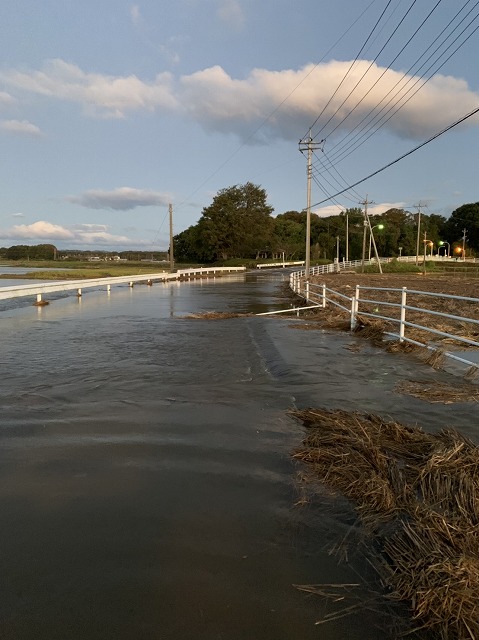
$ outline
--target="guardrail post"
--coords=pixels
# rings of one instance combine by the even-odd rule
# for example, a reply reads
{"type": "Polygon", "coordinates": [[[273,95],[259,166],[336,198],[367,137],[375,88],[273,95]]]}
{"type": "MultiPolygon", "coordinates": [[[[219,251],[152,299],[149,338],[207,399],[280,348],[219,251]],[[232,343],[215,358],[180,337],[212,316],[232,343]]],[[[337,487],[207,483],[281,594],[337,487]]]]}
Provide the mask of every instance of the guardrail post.
{"type": "Polygon", "coordinates": [[[355,306],[355,298],[354,295],[351,299],[351,303],[350,322],[350,331],[354,331],[356,325],[355,306]]]}
{"type": "Polygon", "coordinates": [[[134,284],[131,280],[129,283],[129,287],[132,288],[133,288],[133,284],[134,284]]]}
{"type": "Polygon", "coordinates": [[[401,306],[400,319],[399,338],[400,342],[404,342],[405,330],[406,307],[407,299],[407,288],[403,286],[401,296],[401,306]]]}
{"type": "Polygon", "coordinates": [[[79,297],[79,299],[82,295],[82,290],[83,289],[79,288],[77,290],[77,297],[79,297]]]}
{"type": "Polygon", "coordinates": [[[40,293],[39,292],[36,296],[36,300],[37,304],[43,303],[42,302],[42,294],[40,293]]]}
{"type": "Polygon", "coordinates": [[[351,306],[351,319],[350,326],[351,332],[355,330],[357,323],[357,317],[358,313],[359,305],[360,285],[356,285],[355,293],[352,299],[351,306]]]}
{"type": "Polygon", "coordinates": [[[109,283],[107,286],[107,290],[106,288],[108,294],[110,294],[111,290],[111,286],[109,283]]]}
{"type": "Polygon", "coordinates": [[[322,297],[321,295],[322,303],[322,308],[326,308],[326,286],[324,283],[322,286],[322,297]]]}
{"type": "Polygon", "coordinates": [[[309,282],[308,280],[305,284],[305,297],[306,301],[309,301],[309,292],[310,294],[309,287],[309,282]]]}
{"type": "Polygon", "coordinates": [[[351,319],[350,326],[351,332],[355,330],[357,323],[357,318],[359,307],[360,285],[356,285],[355,292],[351,304],[351,319]]]}

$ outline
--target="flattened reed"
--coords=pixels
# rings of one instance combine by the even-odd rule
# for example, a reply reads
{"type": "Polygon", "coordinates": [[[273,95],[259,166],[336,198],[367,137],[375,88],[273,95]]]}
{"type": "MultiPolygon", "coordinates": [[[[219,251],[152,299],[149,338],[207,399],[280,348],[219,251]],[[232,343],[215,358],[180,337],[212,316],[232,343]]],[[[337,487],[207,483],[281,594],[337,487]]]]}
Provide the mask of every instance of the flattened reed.
{"type": "Polygon", "coordinates": [[[183,316],[184,319],[217,320],[236,318],[248,316],[253,314],[242,313],[224,312],[216,312],[205,312],[186,315],[188,316],[183,316]]]}
{"type": "MultiPolygon", "coordinates": [[[[454,430],[443,430],[436,435],[376,416],[339,410],[309,409],[291,413],[307,427],[307,433],[301,447],[292,454],[294,458],[305,463],[311,485],[319,480],[334,491],[348,498],[353,504],[369,543],[367,556],[387,590],[385,596],[389,601],[407,603],[415,626],[430,632],[435,639],[459,640],[479,638],[479,447],[454,430]]],[[[312,592],[321,593],[316,584],[312,592]]]]}
{"type": "Polygon", "coordinates": [[[479,402],[479,387],[462,381],[459,387],[443,383],[434,380],[432,381],[403,381],[396,385],[395,392],[408,395],[433,403],[448,404],[463,402],[479,402]]]}

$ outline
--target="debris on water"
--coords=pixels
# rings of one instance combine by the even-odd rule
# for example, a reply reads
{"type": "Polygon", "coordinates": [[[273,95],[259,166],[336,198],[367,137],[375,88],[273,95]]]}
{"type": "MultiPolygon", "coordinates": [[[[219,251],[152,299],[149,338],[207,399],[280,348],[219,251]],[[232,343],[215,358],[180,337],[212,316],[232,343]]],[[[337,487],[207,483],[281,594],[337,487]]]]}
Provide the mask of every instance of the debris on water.
{"type": "Polygon", "coordinates": [[[245,313],[219,312],[216,312],[207,312],[191,314],[182,316],[183,319],[218,320],[252,316],[255,314],[245,313]]]}
{"type": "MultiPolygon", "coordinates": [[[[307,427],[307,434],[301,446],[293,454],[293,458],[304,463],[301,485],[305,492],[314,492],[319,482],[353,503],[364,538],[366,559],[385,588],[382,598],[391,603],[406,603],[411,615],[411,624],[435,638],[458,640],[479,638],[479,447],[455,430],[445,429],[436,434],[427,433],[418,428],[384,420],[379,416],[339,410],[333,411],[320,408],[290,412],[307,427]]],[[[338,590],[328,591],[328,585],[310,585],[309,591],[325,597],[337,597],[338,590]]],[[[358,608],[354,606],[344,608],[345,614],[358,608]]]]}
{"type": "Polygon", "coordinates": [[[479,402],[479,386],[468,384],[464,382],[459,385],[452,385],[431,380],[432,381],[402,381],[396,385],[395,390],[398,393],[412,396],[432,403],[449,404],[467,402],[479,402]]]}

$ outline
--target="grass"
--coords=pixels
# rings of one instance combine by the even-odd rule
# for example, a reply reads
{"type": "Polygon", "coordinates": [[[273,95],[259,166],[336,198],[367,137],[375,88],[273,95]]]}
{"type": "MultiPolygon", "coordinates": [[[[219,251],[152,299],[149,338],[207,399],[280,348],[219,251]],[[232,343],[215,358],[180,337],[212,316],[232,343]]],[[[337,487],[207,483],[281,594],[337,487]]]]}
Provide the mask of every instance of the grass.
{"type": "Polygon", "coordinates": [[[28,273],[28,279],[56,280],[63,280],[97,278],[147,274],[169,271],[169,265],[165,263],[158,263],[152,264],[140,262],[119,263],[111,262],[96,262],[74,261],[62,263],[55,261],[30,261],[20,262],[4,261],[0,266],[0,278],[17,279],[25,279],[26,274],[1,274],[2,266],[39,269],[28,273]]]}
{"type": "MultiPolygon", "coordinates": [[[[392,262],[381,264],[383,273],[414,273],[423,272],[423,267],[422,260],[418,266],[414,263],[400,262],[394,259],[392,262]]],[[[378,273],[378,269],[377,265],[365,265],[364,272],[367,273],[378,273]]],[[[434,272],[436,269],[436,263],[430,260],[426,262],[426,272],[434,272]]],[[[361,272],[361,266],[355,270],[359,273],[361,272]]]]}

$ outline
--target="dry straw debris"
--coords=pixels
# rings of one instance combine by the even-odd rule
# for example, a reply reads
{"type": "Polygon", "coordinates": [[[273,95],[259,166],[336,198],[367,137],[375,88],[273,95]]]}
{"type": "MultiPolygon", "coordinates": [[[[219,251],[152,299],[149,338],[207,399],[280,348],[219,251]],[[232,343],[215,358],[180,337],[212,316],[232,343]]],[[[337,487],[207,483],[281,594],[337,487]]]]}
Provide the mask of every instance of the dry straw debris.
{"type": "Polygon", "coordinates": [[[462,382],[460,387],[436,381],[403,381],[396,385],[395,392],[412,396],[432,403],[449,404],[464,402],[479,402],[479,388],[475,385],[473,385],[462,382]]]}
{"type": "Polygon", "coordinates": [[[216,320],[229,319],[243,317],[254,314],[237,313],[229,312],[216,312],[205,312],[187,315],[182,317],[185,319],[211,320],[216,320]]]}
{"type": "MultiPolygon", "coordinates": [[[[479,447],[454,430],[445,430],[435,435],[392,421],[385,421],[378,416],[338,410],[308,409],[291,413],[308,428],[306,438],[293,457],[305,464],[308,472],[303,474],[313,486],[317,479],[352,502],[369,543],[368,558],[386,589],[388,601],[408,603],[414,626],[444,640],[479,639],[479,447]]],[[[321,585],[313,585],[312,592],[321,594],[321,585]]]]}

